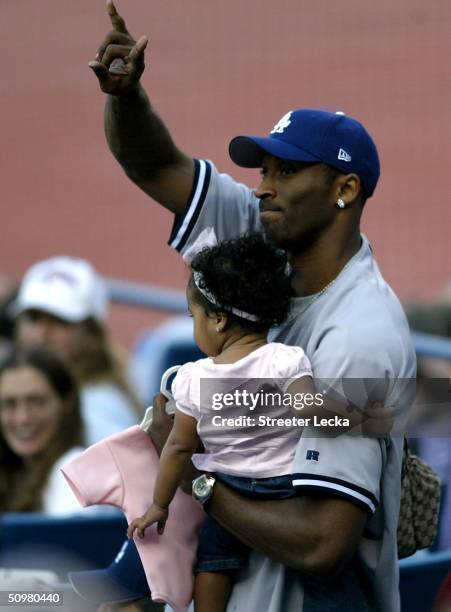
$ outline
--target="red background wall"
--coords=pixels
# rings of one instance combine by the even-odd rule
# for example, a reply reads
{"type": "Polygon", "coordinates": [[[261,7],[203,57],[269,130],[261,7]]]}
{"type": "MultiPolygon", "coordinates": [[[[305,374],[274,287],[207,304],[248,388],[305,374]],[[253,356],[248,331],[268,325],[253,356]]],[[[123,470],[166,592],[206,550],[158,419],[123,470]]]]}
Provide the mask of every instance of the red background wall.
{"type": "MultiPolygon", "coordinates": [[[[451,3],[447,0],[324,0],[126,0],[116,3],[134,34],[151,36],[143,81],[181,148],[195,156],[211,158],[221,169],[254,186],[259,174],[234,168],[227,156],[228,139],[239,133],[266,133],[287,110],[303,105],[339,109],[359,118],[369,128],[378,144],[382,165],[382,178],[375,197],[368,203],[364,225],[385,276],[403,300],[435,297],[443,288],[449,277],[450,185],[451,137],[451,3]]],[[[102,124],[103,97],[87,64],[109,27],[103,1],[11,0],[2,3],[1,155],[1,212],[0,271],[19,278],[33,261],[60,253],[86,257],[105,275],[183,288],[186,274],[177,256],[165,245],[172,217],[153,203],[127,180],[106,148],[102,124]]],[[[139,328],[156,322],[164,315],[114,307],[111,321],[122,340],[130,343],[139,328]]]]}

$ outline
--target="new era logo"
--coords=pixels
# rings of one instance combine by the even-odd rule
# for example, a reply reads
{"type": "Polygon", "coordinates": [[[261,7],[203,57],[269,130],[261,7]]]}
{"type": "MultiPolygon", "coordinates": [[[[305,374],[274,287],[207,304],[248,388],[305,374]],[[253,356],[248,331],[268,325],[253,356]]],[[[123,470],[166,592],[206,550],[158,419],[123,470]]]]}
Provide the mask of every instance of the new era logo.
{"type": "Polygon", "coordinates": [[[339,151],[338,155],[338,159],[343,161],[350,162],[352,158],[351,157],[344,149],[340,148],[339,151]]]}

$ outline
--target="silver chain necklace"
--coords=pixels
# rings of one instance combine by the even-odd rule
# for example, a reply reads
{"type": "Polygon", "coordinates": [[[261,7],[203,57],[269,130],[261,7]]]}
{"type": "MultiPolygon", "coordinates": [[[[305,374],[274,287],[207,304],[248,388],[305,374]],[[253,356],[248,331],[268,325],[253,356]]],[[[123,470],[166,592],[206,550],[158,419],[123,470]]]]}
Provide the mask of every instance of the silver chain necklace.
{"type": "MultiPolygon", "coordinates": [[[[345,265],[341,270],[338,275],[317,293],[311,296],[307,296],[299,298],[305,300],[302,305],[303,305],[302,312],[303,313],[317,300],[325,293],[331,288],[338,279],[345,271],[349,266],[354,258],[355,257],[351,257],[351,258],[345,265]]],[[[299,314],[299,311],[296,312],[299,314]]]]}

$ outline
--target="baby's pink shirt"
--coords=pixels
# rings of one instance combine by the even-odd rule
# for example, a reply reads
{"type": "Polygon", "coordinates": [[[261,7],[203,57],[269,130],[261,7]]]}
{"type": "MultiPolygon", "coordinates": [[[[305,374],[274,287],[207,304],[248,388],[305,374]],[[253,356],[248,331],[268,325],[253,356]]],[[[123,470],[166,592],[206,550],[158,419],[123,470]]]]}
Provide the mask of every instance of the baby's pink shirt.
{"type": "MultiPolygon", "coordinates": [[[[236,404],[214,410],[212,398],[220,390],[223,394],[239,388],[251,389],[256,396],[264,383],[276,384],[281,394],[285,393],[292,382],[303,376],[312,376],[311,365],[302,348],[272,342],[261,347],[234,363],[219,364],[208,358],[188,363],[180,368],[173,382],[172,391],[177,409],[197,420],[197,431],[205,448],[205,453],[193,455],[193,462],[199,470],[253,478],[263,478],[291,474],[295,450],[302,431],[301,427],[288,427],[245,425],[240,421],[239,427],[215,425],[222,418],[233,417],[232,424],[238,415],[259,421],[257,415],[285,419],[295,416],[292,406],[263,407],[256,411],[246,407],[237,409],[236,404]]],[[[302,411],[296,415],[302,418],[302,411]]]]}
{"type": "MultiPolygon", "coordinates": [[[[123,510],[128,522],[142,515],[153,501],[153,491],[159,464],[159,459],[150,437],[137,425],[105,439],[85,450],[82,454],[61,469],[82,506],[105,504],[116,506],[123,510]]],[[[200,505],[188,495],[178,490],[170,506],[169,518],[163,535],[157,535],[155,524],[147,529],[143,539],[134,538],[144,568],[153,600],[157,602],[167,602],[175,612],[185,612],[192,598],[193,586],[193,568],[196,558],[199,528],[206,516],[200,505]]]]}

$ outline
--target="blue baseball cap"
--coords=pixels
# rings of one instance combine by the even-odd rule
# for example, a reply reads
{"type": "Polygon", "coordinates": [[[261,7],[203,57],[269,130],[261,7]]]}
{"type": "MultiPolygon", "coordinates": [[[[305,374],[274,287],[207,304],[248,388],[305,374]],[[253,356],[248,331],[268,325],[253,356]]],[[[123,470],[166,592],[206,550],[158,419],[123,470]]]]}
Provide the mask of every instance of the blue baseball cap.
{"type": "Polygon", "coordinates": [[[150,592],[142,563],[133,540],[126,540],[113,562],[105,569],[74,572],[68,573],[68,578],[77,594],[85,600],[98,604],[105,602],[116,602],[129,601],[144,597],[150,597],[150,592]]]}
{"type": "Polygon", "coordinates": [[[377,150],[373,140],[362,124],[341,112],[331,112],[313,109],[297,109],[284,115],[270,132],[269,137],[237,136],[230,142],[229,153],[232,160],[239,166],[250,168],[261,167],[264,156],[268,154],[281,159],[311,163],[325,163],[337,169],[345,174],[354,173],[359,176],[367,197],[373,195],[380,173],[380,165],[377,150]]]}

